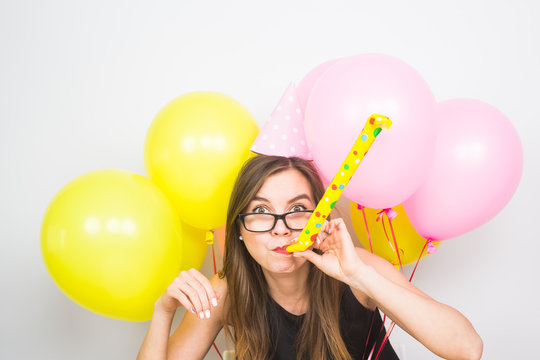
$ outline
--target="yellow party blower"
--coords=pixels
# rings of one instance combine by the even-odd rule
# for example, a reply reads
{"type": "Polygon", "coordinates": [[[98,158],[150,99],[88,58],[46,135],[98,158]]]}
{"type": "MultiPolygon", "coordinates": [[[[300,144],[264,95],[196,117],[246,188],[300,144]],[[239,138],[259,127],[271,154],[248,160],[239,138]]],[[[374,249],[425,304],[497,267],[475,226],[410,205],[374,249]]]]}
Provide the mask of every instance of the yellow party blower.
{"type": "Polygon", "coordinates": [[[289,252],[304,251],[314,243],[325,220],[332,210],[357,168],[383,127],[389,129],[392,124],[391,120],[385,116],[374,114],[369,117],[363,129],[343,163],[316,207],[299,237],[297,242],[285,248],[289,252]]]}

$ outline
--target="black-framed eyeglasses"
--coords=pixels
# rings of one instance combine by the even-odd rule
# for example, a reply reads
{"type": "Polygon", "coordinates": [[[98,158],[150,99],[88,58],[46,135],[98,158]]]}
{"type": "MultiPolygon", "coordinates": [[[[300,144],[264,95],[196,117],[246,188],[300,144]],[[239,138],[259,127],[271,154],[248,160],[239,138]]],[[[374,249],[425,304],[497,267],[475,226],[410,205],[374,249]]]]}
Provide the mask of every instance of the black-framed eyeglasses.
{"type": "Polygon", "coordinates": [[[278,220],[282,219],[286,227],[291,230],[301,230],[304,228],[314,210],[305,210],[303,211],[297,211],[280,214],[264,213],[247,213],[239,214],[238,216],[244,227],[247,231],[254,232],[267,232],[273,230],[278,220]]]}

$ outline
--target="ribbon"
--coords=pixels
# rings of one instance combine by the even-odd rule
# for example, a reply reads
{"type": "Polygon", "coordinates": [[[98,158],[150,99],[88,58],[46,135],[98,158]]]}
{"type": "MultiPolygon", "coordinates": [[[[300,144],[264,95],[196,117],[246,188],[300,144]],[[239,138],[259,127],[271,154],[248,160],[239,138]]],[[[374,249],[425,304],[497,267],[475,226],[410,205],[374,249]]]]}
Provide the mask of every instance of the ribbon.
{"type": "Polygon", "coordinates": [[[362,204],[357,204],[357,209],[361,210],[362,212],[365,226],[368,239],[370,246],[370,250],[372,254],[373,252],[373,248],[370,233],[369,229],[365,212],[365,206],[361,205],[362,204]]]}
{"type": "Polygon", "coordinates": [[[380,347],[375,358],[375,360],[378,360],[379,356],[391,333],[395,325],[395,322],[391,322],[391,323],[389,326],[388,331],[387,331],[380,347]]]}
{"type": "Polygon", "coordinates": [[[221,359],[223,360],[223,358],[219,350],[218,349],[218,348],[215,342],[214,341],[213,345],[220,358],[221,359]]]}
{"type": "Polygon", "coordinates": [[[380,220],[383,226],[384,231],[388,242],[393,251],[396,253],[401,272],[403,273],[402,263],[400,258],[399,249],[394,231],[392,224],[392,220],[399,214],[391,208],[386,208],[377,213],[378,215],[376,221],[380,220]],[[395,248],[392,244],[388,235],[386,229],[384,222],[383,215],[387,216],[395,248]]]}
{"type": "MultiPolygon", "coordinates": [[[[416,270],[423,253],[427,248],[427,252],[431,254],[437,251],[437,248],[432,243],[434,239],[428,238],[420,254],[408,282],[411,282],[416,270]]],[[[390,220],[397,216],[397,212],[396,212],[391,209],[383,209],[378,213],[377,222],[382,218],[383,214],[386,214],[389,220],[390,226],[392,230],[392,234],[397,248],[397,244],[390,220]]],[[[378,360],[384,346],[388,340],[391,333],[396,323],[392,320],[383,340],[375,356],[375,360],[378,360]]],[[[376,342],[369,355],[368,360],[371,360],[373,354],[375,349],[376,342]]],[[[384,314],[383,323],[381,330],[380,329],[379,334],[382,332],[386,318],[386,314],[384,314]]],[[[385,228],[385,233],[389,242],[388,236],[385,228]]],[[[398,260],[400,263],[401,268],[401,262],[399,258],[399,252],[398,255],[398,260]]],[[[384,229],[384,221],[382,221],[383,227],[384,229]]]]}

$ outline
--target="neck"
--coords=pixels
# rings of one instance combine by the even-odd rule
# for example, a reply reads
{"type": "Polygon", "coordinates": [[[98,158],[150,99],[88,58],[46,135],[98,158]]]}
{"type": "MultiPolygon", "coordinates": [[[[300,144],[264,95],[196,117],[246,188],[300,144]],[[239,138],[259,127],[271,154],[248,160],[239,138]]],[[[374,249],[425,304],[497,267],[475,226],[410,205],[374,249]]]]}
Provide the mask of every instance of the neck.
{"type": "Polygon", "coordinates": [[[270,296],[281,306],[287,311],[296,315],[304,314],[307,310],[309,296],[306,291],[307,279],[309,271],[309,266],[306,265],[292,273],[287,273],[283,274],[277,273],[270,273],[263,270],[268,285],[270,296]]]}

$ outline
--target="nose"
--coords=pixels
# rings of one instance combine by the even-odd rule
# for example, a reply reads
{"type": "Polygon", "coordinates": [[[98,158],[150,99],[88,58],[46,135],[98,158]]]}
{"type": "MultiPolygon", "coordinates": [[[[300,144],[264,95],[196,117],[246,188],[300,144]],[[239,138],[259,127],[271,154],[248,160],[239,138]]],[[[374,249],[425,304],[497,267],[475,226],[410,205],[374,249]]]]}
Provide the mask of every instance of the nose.
{"type": "Polygon", "coordinates": [[[272,234],[275,235],[286,235],[290,234],[290,231],[285,224],[284,219],[278,219],[276,223],[276,224],[272,230],[272,234]]]}

